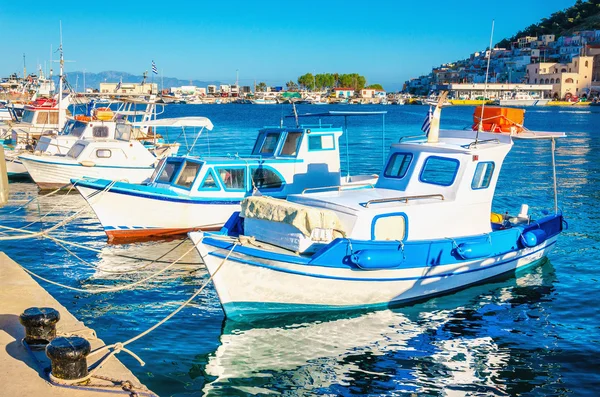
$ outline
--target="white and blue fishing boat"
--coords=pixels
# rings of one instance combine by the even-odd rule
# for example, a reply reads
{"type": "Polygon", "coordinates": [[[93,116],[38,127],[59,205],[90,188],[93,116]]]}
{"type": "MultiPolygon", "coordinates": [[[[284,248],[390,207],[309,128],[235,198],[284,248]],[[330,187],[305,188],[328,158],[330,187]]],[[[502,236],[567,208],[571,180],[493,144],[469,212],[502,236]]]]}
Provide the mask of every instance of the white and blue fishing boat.
{"type": "MultiPolygon", "coordinates": [[[[75,186],[92,207],[110,240],[142,239],[184,234],[191,230],[218,231],[235,211],[240,211],[240,202],[247,196],[258,193],[280,198],[308,190],[334,187],[338,189],[362,188],[376,182],[377,175],[341,175],[339,139],[344,132],[343,128],[321,123],[313,125],[299,125],[292,127],[266,127],[260,130],[251,154],[246,156],[202,157],[185,155],[166,158],[159,165],[148,183],[139,185],[102,179],[89,179],[74,181],[75,186]],[[101,192],[103,197],[94,197],[101,192]]],[[[370,114],[383,116],[386,112],[371,112],[370,114]]],[[[354,116],[350,111],[345,117],[354,116]]],[[[359,116],[369,115],[363,112],[359,116]]]]}
{"type": "Polygon", "coordinates": [[[554,161],[554,139],[565,134],[524,131],[518,134],[455,130],[439,131],[439,106],[431,120],[431,131],[427,137],[403,140],[392,145],[387,161],[374,187],[357,190],[331,190],[290,196],[285,200],[263,197],[248,197],[219,233],[190,232],[189,236],[197,248],[210,274],[226,316],[235,318],[292,312],[383,308],[415,301],[456,290],[537,263],[554,247],[563,228],[563,218],[556,205],[556,178],[555,183],[555,206],[552,214],[532,218],[525,204],[516,216],[492,214],[492,201],[504,159],[511,149],[515,138],[548,139],[552,141],[552,157],[554,161]]]}

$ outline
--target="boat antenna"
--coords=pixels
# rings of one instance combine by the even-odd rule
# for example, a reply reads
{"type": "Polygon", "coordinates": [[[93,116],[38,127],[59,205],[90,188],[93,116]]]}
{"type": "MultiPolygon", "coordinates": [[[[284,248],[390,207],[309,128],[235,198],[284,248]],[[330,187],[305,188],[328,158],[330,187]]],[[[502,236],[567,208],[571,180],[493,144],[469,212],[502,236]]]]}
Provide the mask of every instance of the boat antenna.
{"type": "Polygon", "coordinates": [[[476,135],[475,141],[475,145],[477,145],[479,132],[483,131],[483,121],[485,105],[487,94],[488,83],[490,63],[492,54],[493,37],[495,20],[492,20],[492,25],[490,38],[490,42],[488,56],[486,72],[484,90],[484,97],[482,102],[481,113],[476,135]]]}

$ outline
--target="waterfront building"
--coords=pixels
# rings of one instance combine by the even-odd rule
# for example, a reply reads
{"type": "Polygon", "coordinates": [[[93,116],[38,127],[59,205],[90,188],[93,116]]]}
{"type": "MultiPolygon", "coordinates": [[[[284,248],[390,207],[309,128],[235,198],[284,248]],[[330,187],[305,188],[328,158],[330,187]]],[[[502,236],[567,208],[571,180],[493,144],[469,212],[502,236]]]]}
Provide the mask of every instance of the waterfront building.
{"type": "Polygon", "coordinates": [[[154,94],[158,93],[158,85],[155,83],[145,83],[141,84],[137,83],[123,83],[119,82],[111,83],[104,82],[106,83],[100,83],[100,94],[117,95],[147,95],[154,94]]]}
{"type": "Polygon", "coordinates": [[[456,99],[466,99],[473,100],[485,97],[489,99],[497,99],[505,97],[511,93],[520,92],[530,93],[532,97],[540,99],[549,98],[552,92],[553,86],[550,84],[519,84],[497,83],[483,83],[453,83],[455,84],[441,85],[434,86],[435,91],[446,90],[450,93],[449,97],[456,99]]]}
{"type": "Polygon", "coordinates": [[[527,82],[530,84],[537,84],[552,85],[552,97],[559,99],[568,99],[575,97],[588,96],[591,88],[592,78],[593,57],[587,56],[576,56],[572,61],[567,63],[545,62],[527,65],[527,82]]]}
{"type": "Polygon", "coordinates": [[[336,98],[351,98],[353,97],[355,92],[354,89],[350,88],[334,88],[332,91],[333,96],[336,98]]]}
{"type": "Polygon", "coordinates": [[[374,98],[381,99],[386,97],[386,93],[384,90],[369,88],[365,88],[360,91],[360,94],[361,98],[365,98],[372,99],[374,98]]]}

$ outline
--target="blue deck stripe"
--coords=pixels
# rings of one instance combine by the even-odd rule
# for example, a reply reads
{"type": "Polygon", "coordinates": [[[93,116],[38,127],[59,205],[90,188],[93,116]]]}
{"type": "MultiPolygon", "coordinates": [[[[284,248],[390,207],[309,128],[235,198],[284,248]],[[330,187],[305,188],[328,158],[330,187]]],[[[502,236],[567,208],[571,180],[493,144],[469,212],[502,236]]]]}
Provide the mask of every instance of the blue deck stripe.
{"type": "MultiPolygon", "coordinates": [[[[534,254],[555,244],[557,242],[552,242],[546,246],[530,253],[504,261],[493,264],[482,268],[474,269],[453,273],[445,273],[428,276],[429,275],[414,277],[392,278],[353,278],[309,273],[295,270],[279,268],[274,266],[230,256],[228,260],[253,266],[260,267],[275,271],[308,277],[349,281],[366,281],[381,282],[400,281],[419,280],[423,279],[447,277],[487,270],[534,254]]],[[[209,252],[209,255],[223,259],[227,256],[225,255],[213,252],[209,252]]],[[[373,272],[373,270],[359,270],[359,272],[373,272]]],[[[434,266],[427,266],[426,268],[431,268],[434,266]]],[[[435,267],[440,266],[445,266],[443,265],[435,265],[435,267]]]]}

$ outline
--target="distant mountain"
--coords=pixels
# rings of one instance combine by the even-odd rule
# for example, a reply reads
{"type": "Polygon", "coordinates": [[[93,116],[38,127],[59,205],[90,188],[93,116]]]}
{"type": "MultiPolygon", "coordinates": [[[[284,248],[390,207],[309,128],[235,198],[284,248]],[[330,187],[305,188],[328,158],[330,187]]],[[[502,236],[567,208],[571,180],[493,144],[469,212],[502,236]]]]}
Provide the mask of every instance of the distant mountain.
{"type": "MultiPolygon", "coordinates": [[[[124,83],[140,83],[144,80],[142,75],[135,75],[124,72],[112,71],[106,71],[98,73],[85,72],[85,88],[99,89],[100,83],[107,82],[111,82],[115,83],[121,81],[124,83]]],[[[146,82],[149,83],[155,82],[160,90],[163,86],[166,89],[173,87],[186,86],[192,85],[202,87],[212,84],[218,85],[222,82],[216,81],[186,80],[170,77],[162,77],[149,73],[146,82]]],[[[71,86],[81,92],[84,88],[84,73],[79,71],[66,73],[67,80],[71,86]]],[[[58,76],[54,76],[56,80],[58,76]]]]}
{"type": "Polygon", "coordinates": [[[600,29],[600,0],[586,0],[588,1],[577,0],[573,6],[561,11],[555,12],[548,18],[543,18],[539,23],[531,25],[525,29],[518,32],[513,36],[500,41],[496,46],[500,48],[510,48],[510,44],[515,42],[520,38],[527,36],[537,37],[548,34],[554,34],[557,38],[567,34],[571,34],[576,31],[591,30],[600,29]]]}

